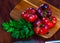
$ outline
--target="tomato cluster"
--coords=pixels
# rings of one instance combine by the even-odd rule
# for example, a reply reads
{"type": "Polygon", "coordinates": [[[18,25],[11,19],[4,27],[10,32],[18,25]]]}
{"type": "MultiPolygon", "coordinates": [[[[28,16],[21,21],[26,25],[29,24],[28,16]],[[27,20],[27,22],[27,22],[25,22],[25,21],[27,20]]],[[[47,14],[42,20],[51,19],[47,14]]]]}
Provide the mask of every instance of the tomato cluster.
{"type": "Polygon", "coordinates": [[[52,15],[52,12],[49,6],[50,5],[45,4],[41,4],[39,7],[39,8],[36,9],[32,8],[28,8],[26,11],[22,12],[21,16],[28,22],[31,22],[34,26],[34,30],[36,34],[42,34],[40,35],[46,34],[49,30],[50,29],[55,26],[57,21],[56,17],[52,15]]]}

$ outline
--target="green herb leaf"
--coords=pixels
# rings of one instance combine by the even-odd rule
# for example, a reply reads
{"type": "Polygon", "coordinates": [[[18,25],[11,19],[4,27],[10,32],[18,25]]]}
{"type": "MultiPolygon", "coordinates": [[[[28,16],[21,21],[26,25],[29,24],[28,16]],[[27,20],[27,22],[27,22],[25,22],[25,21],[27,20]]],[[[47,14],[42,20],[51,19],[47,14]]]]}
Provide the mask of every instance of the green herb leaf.
{"type": "Polygon", "coordinates": [[[33,31],[30,31],[29,36],[31,36],[35,33],[33,31]]]}
{"type": "Polygon", "coordinates": [[[18,37],[22,38],[26,38],[25,37],[24,31],[20,31],[20,36],[18,37]]]}
{"type": "Polygon", "coordinates": [[[43,14],[47,14],[47,11],[46,10],[42,11],[45,13],[43,14]]]}
{"type": "Polygon", "coordinates": [[[12,33],[12,37],[18,39],[19,37],[19,31],[15,31],[12,33]]]}
{"type": "Polygon", "coordinates": [[[29,21],[27,24],[27,25],[31,30],[33,26],[32,25],[29,21]]]}
{"type": "Polygon", "coordinates": [[[11,19],[9,23],[11,27],[12,25],[13,27],[13,21],[11,19]]]}
{"type": "Polygon", "coordinates": [[[5,21],[2,25],[3,29],[6,30],[9,28],[9,24],[6,22],[5,21]]]}
{"type": "Polygon", "coordinates": [[[13,32],[14,30],[15,29],[11,27],[6,31],[9,32],[13,32]]]}

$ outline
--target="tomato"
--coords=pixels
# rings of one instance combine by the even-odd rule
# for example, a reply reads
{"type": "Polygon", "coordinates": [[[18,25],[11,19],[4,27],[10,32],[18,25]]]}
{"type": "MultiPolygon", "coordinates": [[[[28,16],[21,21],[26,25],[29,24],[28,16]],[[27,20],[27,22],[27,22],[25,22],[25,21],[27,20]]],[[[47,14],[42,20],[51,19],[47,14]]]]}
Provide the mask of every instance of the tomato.
{"type": "Polygon", "coordinates": [[[54,24],[52,22],[48,22],[47,24],[49,27],[50,28],[54,27],[54,24]]]}
{"type": "MultiPolygon", "coordinates": [[[[42,9],[43,12],[42,17],[48,17],[49,18],[52,15],[52,12],[48,4],[41,4],[39,8],[41,8],[39,9],[40,11],[41,12],[41,10],[40,9],[42,9]]],[[[41,15],[41,13],[40,14],[41,15]]]]}
{"type": "Polygon", "coordinates": [[[33,8],[27,8],[26,12],[29,13],[35,14],[36,12],[37,11],[33,8]]]}
{"type": "Polygon", "coordinates": [[[51,21],[47,18],[43,18],[43,23],[47,24],[47,23],[51,21]]]}
{"type": "Polygon", "coordinates": [[[21,14],[23,18],[27,21],[31,22],[32,23],[33,22],[38,18],[36,14],[35,15],[36,11],[36,10],[32,8],[28,8],[26,11],[21,14]]]}
{"type": "Polygon", "coordinates": [[[51,20],[54,25],[57,23],[57,18],[53,16],[49,17],[52,19],[53,20],[51,20]]]}
{"type": "Polygon", "coordinates": [[[38,26],[42,24],[42,20],[38,19],[34,22],[34,27],[38,26]]]}
{"type": "Polygon", "coordinates": [[[37,27],[35,27],[34,30],[35,33],[38,34],[41,28],[37,27]]]}
{"type": "Polygon", "coordinates": [[[55,26],[57,21],[57,19],[53,16],[52,16],[48,18],[43,18],[43,22],[49,26],[51,28],[55,26]]]}
{"type": "Polygon", "coordinates": [[[32,15],[31,13],[28,18],[29,23],[30,22],[34,22],[37,18],[37,15],[32,15]]]}
{"type": "Polygon", "coordinates": [[[41,35],[46,34],[49,30],[50,29],[48,25],[44,23],[43,22],[43,21],[39,19],[35,21],[34,24],[34,30],[36,34],[40,34],[41,35]]]}
{"type": "Polygon", "coordinates": [[[38,34],[42,35],[46,34],[49,30],[49,29],[48,25],[44,24],[43,23],[41,27],[41,25],[34,28],[35,33],[38,34]]]}
{"type": "Polygon", "coordinates": [[[28,15],[28,13],[26,12],[22,12],[21,16],[26,19],[27,19],[28,15]]]}
{"type": "Polygon", "coordinates": [[[38,26],[42,25],[42,21],[39,19],[37,19],[34,23],[34,29],[35,33],[37,33],[38,34],[40,29],[42,29],[38,26]]]}

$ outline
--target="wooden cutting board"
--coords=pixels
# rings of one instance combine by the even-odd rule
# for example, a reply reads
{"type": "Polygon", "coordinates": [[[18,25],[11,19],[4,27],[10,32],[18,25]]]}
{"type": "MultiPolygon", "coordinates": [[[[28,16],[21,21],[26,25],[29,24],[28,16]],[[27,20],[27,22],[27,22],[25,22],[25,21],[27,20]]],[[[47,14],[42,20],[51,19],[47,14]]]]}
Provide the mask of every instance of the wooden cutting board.
{"type": "Polygon", "coordinates": [[[37,9],[39,5],[43,3],[45,3],[49,5],[52,11],[52,14],[57,18],[57,22],[55,27],[49,30],[48,34],[40,35],[39,36],[46,38],[50,38],[59,30],[60,26],[60,10],[51,5],[43,0],[22,0],[21,2],[17,4],[13,10],[12,10],[10,14],[11,18],[15,19],[16,20],[20,19],[21,17],[21,12],[22,12],[28,8],[30,8],[31,7],[36,9],[36,7],[37,9]]]}

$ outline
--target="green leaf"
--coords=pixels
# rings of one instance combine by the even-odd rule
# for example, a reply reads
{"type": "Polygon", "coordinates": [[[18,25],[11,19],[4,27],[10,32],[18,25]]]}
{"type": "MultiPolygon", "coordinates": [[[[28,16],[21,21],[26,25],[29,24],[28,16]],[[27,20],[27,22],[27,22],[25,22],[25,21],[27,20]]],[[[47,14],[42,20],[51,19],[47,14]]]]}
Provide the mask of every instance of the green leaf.
{"type": "Polygon", "coordinates": [[[35,33],[33,31],[30,31],[29,36],[31,36],[35,33]]]}
{"type": "Polygon", "coordinates": [[[26,38],[25,37],[24,31],[20,31],[20,36],[18,37],[22,38],[26,38]]]}
{"type": "Polygon", "coordinates": [[[29,33],[29,29],[27,28],[25,28],[26,34],[27,36],[29,33]]]}
{"type": "Polygon", "coordinates": [[[10,19],[9,24],[11,26],[15,26],[13,24],[13,20],[10,19]]]}
{"type": "Polygon", "coordinates": [[[28,27],[26,26],[24,29],[25,33],[25,37],[28,38],[29,31],[30,31],[28,27]]]}
{"type": "Polygon", "coordinates": [[[19,29],[23,28],[24,25],[26,25],[26,21],[23,19],[19,20],[15,23],[15,25],[16,23],[15,28],[19,29]]]}
{"type": "Polygon", "coordinates": [[[29,22],[28,21],[27,25],[29,29],[32,29],[33,27],[33,25],[29,22]]]}
{"type": "Polygon", "coordinates": [[[42,11],[45,13],[43,14],[47,14],[47,11],[46,10],[42,11]]]}
{"type": "Polygon", "coordinates": [[[19,37],[19,31],[14,31],[11,36],[14,38],[18,39],[19,37]]]}
{"type": "Polygon", "coordinates": [[[13,32],[14,30],[15,29],[11,27],[6,31],[9,32],[13,32]]]}
{"type": "Polygon", "coordinates": [[[22,25],[26,24],[26,21],[23,19],[19,19],[21,20],[18,20],[18,22],[21,26],[22,25]]]}
{"type": "Polygon", "coordinates": [[[18,25],[17,22],[18,21],[14,21],[13,23],[14,27],[18,25]]]}
{"type": "Polygon", "coordinates": [[[9,24],[6,22],[5,21],[2,25],[3,29],[6,30],[9,28],[9,24]]]}
{"type": "Polygon", "coordinates": [[[17,28],[18,30],[22,28],[23,28],[23,26],[18,24],[17,25],[13,27],[17,28]]]}

